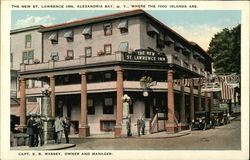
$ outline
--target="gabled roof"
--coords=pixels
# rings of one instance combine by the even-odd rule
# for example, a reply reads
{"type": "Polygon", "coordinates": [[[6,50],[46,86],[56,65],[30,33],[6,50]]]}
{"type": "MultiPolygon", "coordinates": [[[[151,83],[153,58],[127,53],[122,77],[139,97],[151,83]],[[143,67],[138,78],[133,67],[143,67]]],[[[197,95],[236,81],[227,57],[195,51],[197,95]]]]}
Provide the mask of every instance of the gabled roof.
{"type": "Polygon", "coordinates": [[[188,40],[160,21],[143,10],[141,9],[135,9],[137,10],[133,10],[122,12],[111,14],[100,16],[84,19],[74,21],[65,23],[48,26],[44,27],[40,32],[46,32],[51,31],[68,28],[71,27],[80,26],[86,24],[96,23],[106,21],[122,18],[129,17],[129,16],[142,15],[146,16],[148,18],[158,26],[162,28],[163,31],[169,34],[177,40],[180,41],[185,44],[190,48],[188,49],[193,49],[197,50],[212,61],[213,60],[212,57],[197,44],[188,40]]]}
{"type": "Polygon", "coordinates": [[[15,29],[10,31],[10,34],[16,34],[14,33],[24,32],[28,31],[41,29],[45,27],[41,25],[35,25],[31,26],[22,28],[15,29]]]}

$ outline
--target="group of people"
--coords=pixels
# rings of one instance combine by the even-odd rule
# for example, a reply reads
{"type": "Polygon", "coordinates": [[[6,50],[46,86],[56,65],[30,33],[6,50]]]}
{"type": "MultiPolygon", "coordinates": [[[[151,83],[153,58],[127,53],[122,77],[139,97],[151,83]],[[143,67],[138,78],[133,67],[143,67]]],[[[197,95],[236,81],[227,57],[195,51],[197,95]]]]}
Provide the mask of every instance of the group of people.
{"type": "Polygon", "coordinates": [[[39,143],[41,147],[44,143],[43,134],[43,120],[42,120],[40,115],[38,115],[32,114],[34,115],[30,115],[30,117],[28,121],[27,122],[27,133],[29,136],[29,147],[35,147],[39,145],[39,143]]]}
{"type": "MultiPolygon", "coordinates": [[[[140,117],[142,118],[138,119],[136,124],[135,124],[137,127],[137,132],[138,136],[142,135],[140,134],[145,135],[145,126],[146,126],[144,118],[140,117]]],[[[126,122],[127,130],[127,134],[128,138],[130,136],[132,136],[131,129],[131,118],[132,117],[128,116],[128,121],[126,122]]]]}
{"type": "MultiPolygon", "coordinates": [[[[44,143],[44,137],[43,120],[40,115],[31,114],[27,122],[27,133],[29,136],[29,147],[36,147],[40,145],[41,147],[44,143]]],[[[69,143],[69,139],[68,135],[69,135],[71,123],[70,125],[70,120],[67,116],[64,121],[58,116],[55,121],[54,123],[55,133],[55,137],[56,143],[60,144],[63,132],[64,132],[66,143],[69,143]]]]}

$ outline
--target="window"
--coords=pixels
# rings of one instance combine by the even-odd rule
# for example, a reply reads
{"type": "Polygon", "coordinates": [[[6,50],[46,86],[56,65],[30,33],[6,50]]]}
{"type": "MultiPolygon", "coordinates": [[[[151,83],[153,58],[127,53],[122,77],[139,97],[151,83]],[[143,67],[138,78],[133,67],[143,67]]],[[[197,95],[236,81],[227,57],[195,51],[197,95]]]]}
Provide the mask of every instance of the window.
{"type": "Polygon", "coordinates": [[[105,75],[105,79],[111,79],[112,75],[111,73],[105,73],[104,77],[105,75]]]}
{"type": "Polygon", "coordinates": [[[23,52],[23,63],[26,64],[32,64],[33,63],[34,53],[33,51],[27,51],[23,52]]]}
{"type": "Polygon", "coordinates": [[[104,98],[103,113],[104,114],[114,114],[114,107],[113,98],[109,97],[111,98],[104,98]]]}
{"type": "Polygon", "coordinates": [[[118,26],[119,30],[120,28],[120,33],[127,33],[128,31],[128,21],[126,20],[121,20],[118,26]]]}
{"type": "Polygon", "coordinates": [[[91,57],[92,55],[92,47],[85,47],[85,56],[87,57],[91,57]]]}
{"type": "Polygon", "coordinates": [[[119,51],[124,52],[128,52],[128,46],[129,48],[128,42],[121,42],[119,46],[119,51]]]}
{"type": "Polygon", "coordinates": [[[25,38],[25,48],[31,48],[31,35],[26,35],[25,38]]]}
{"type": "Polygon", "coordinates": [[[110,131],[114,131],[114,129],[116,122],[115,120],[100,120],[100,127],[101,131],[110,132],[110,131]]]}
{"type": "Polygon", "coordinates": [[[90,97],[87,101],[87,113],[90,114],[95,114],[94,100],[91,98],[90,97]]]}
{"type": "Polygon", "coordinates": [[[58,33],[57,32],[53,32],[53,34],[52,32],[48,39],[52,41],[50,42],[53,44],[58,44],[58,33]]]}
{"type": "Polygon", "coordinates": [[[108,44],[104,45],[104,53],[107,54],[111,54],[112,52],[112,45],[111,44],[108,44]]]}
{"type": "Polygon", "coordinates": [[[12,54],[11,52],[10,57],[11,68],[13,68],[13,52],[12,54]]]}
{"type": "Polygon", "coordinates": [[[67,42],[72,42],[73,40],[73,30],[70,30],[65,32],[64,36],[67,40],[67,42]]]}
{"type": "Polygon", "coordinates": [[[91,39],[92,37],[92,27],[90,26],[84,26],[84,28],[82,32],[83,36],[84,34],[85,39],[91,39]]]}
{"type": "Polygon", "coordinates": [[[65,58],[65,60],[70,60],[74,58],[74,51],[72,50],[67,50],[67,54],[65,58]]]}
{"type": "Polygon", "coordinates": [[[112,27],[111,23],[105,23],[104,26],[104,34],[105,36],[110,35],[112,35],[112,27]]]}
{"type": "Polygon", "coordinates": [[[147,32],[150,37],[154,38],[154,35],[158,35],[159,33],[159,32],[153,25],[149,24],[148,24],[147,28],[147,32]]]}
{"type": "Polygon", "coordinates": [[[51,60],[57,61],[58,60],[59,60],[58,52],[52,52],[51,55],[51,60]]]}

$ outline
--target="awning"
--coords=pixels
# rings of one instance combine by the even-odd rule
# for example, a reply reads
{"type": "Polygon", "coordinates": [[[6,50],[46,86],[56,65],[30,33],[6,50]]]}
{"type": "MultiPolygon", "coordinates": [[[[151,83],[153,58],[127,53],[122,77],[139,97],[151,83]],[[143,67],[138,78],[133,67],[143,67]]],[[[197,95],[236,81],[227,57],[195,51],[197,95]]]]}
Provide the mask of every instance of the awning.
{"type": "Polygon", "coordinates": [[[148,26],[147,31],[150,32],[156,32],[154,33],[159,34],[159,32],[155,27],[150,24],[148,24],[148,26]]]}
{"type": "Polygon", "coordinates": [[[92,35],[92,30],[91,26],[84,26],[84,28],[82,32],[83,35],[92,35]]]}
{"type": "Polygon", "coordinates": [[[128,52],[128,42],[121,42],[119,46],[119,51],[124,52],[128,52]]]}
{"type": "Polygon", "coordinates": [[[180,49],[184,49],[184,48],[179,42],[175,42],[175,48],[180,49]]]}
{"type": "Polygon", "coordinates": [[[185,48],[183,50],[184,55],[185,54],[190,54],[191,52],[189,49],[185,48]]]}
{"type": "MultiPolygon", "coordinates": [[[[33,114],[40,114],[40,110],[39,103],[37,102],[27,102],[26,105],[26,115],[33,114]]],[[[20,111],[20,106],[18,105],[13,105],[15,106],[11,106],[11,115],[21,116],[20,115],[20,113],[19,109],[20,111]]]]}
{"type": "Polygon", "coordinates": [[[165,35],[164,41],[168,43],[174,43],[175,41],[169,37],[170,36],[165,35]]]}
{"type": "Polygon", "coordinates": [[[200,57],[200,55],[196,52],[194,52],[193,55],[193,57],[200,57]]]}
{"type": "Polygon", "coordinates": [[[58,39],[57,32],[53,32],[48,39],[54,41],[58,41],[58,39]]]}
{"type": "Polygon", "coordinates": [[[126,20],[121,20],[118,26],[119,29],[124,28],[128,28],[128,21],[126,20]]]}
{"type": "Polygon", "coordinates": [[[67,31],[64,35],[65,38],[73,38],[73,31],[71,30],[69,31],[67,31]]]}

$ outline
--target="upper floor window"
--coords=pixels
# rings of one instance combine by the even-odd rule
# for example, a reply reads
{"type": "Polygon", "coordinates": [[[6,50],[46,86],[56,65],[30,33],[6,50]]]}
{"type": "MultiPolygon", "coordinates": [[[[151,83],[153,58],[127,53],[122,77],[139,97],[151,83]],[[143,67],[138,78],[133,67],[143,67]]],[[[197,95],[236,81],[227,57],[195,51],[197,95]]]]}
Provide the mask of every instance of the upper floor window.
{"type": "Polygon", "coordinates": [[[73,30],[68,30],[70,31],[66,31],[64,35],[65,39],[66,38],[68,42],[72,42],[73,40],[73,30]]]}
{"type": "Polygon", "coordinates": [[[65,60],[70,60],[74,58],[74,51],[72,50],[67,50],[67,54],[65,58],[65,60]]]}
{"type": "Polygon", "coordinates": [[[129,48],[128,42],[121,42],[119,46],[119,51],[124,52],[128,52],[128,46],[129,48]]]}
{"type": "Polygon", "coordinates": [[[85,47],[85,56],[87,57],[91,57],[92,55],[92,47],[85,47]]]}
{"type": "Polygon", "coordinates": [[[27,51],[23,52],[23,63],[28,64],[32,64],[33,63],[34,55],[34,51],[27,51]]]}
{"type": "Polygon", "coordinates": [[[110,35],[112,35],[112,24],[110,23],[105,23],[104,26],[104,34],[105,36],[110,35]]]}
{"type": "Polygon", "coordinates": [[[126,18],[125,20],[121,20],[118,26],[119,30],[120,28],[120,33],[127,33],[128,31],[128,22],[126,18]]]}
{"type": "Polygon", "coordinates": [[[111,44],[108,44],[104,45],[104,53],[107,54],[111,54],[112,52],[112,45],[111,44]]]}
{"type": "Polygon", "coordinates": [[[175,42],[174,47],[175,50],[178,51],[184,49],[184,48],[179,42],[175,42]]]}
{"type": "Polygon", "coordinates": [[[31,48],[31,35],[26,35],[25,38],[25,48],[31,48]]]}
{"type": "Polygon", "coordinates": [[[171,43],[172,45],[175,41],[167,35],[165,35],[164,38],[164,43],[168,46],[170,46],[171,43]]]}
{"type": "Polygon", "coordinates": [[[57,44],[58,42],[58,33],[57,32],[53,32],[53,34],[52,32],[48,39],[51,40],[52,45],[53,44],[57,44]]]}
{"type": "Polygon", "coordinates": [[[82,32],[83,36],[84,34],[85,39],[91,39],[92,37],[92,27],[88,25],[89,26],[84,26],[84,28],[82,32]]]}
{"type": "Polygon", "coordinates": [[[51,55],[51,60],[55,60],[55,61],[59,60],[58,52],[52,52],[51,55]]]}

